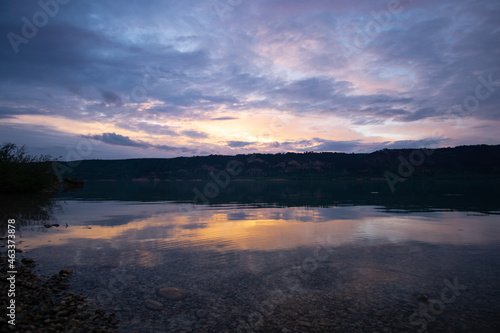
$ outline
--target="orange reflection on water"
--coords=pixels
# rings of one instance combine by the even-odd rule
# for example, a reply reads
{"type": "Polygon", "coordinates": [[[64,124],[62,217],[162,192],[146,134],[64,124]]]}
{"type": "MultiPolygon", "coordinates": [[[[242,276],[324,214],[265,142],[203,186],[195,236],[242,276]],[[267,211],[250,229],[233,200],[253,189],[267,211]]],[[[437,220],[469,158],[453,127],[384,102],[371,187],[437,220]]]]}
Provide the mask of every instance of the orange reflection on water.
{"type": "MultiPolygon", "coordinates": [[[[472,217],[462,212],[449,212],[418,214],[397,214],[381,212],[371,207],[348,207],[314,208],[301,207],[287,208],[243,208],[225,207],[221,208],[205,207],[198,209],[176,210],[166,206],[148,216],[134,217],[133,213],[148,211],[144,205],[117,205],[113,207],[107,206],[107,216],[122,218],[119,225],[103,225],[110,220],[100,220],[102,224],[89,224],[87,215],[85,222],[74,221],[74,225],[67,228],[51,228],[41,232],[24,231],[24,245],[32,249],[47,245],[57,245],[70,244],[74,240],[103,240],[97,245],[119,250],[134,251],[137,264],[144,266],[153,266],[160,263],[159,253],[163,250],[179,248],[196,248],[215,251],[250,250],[261,250],[265,251],[291,249],[303,246],[314,247],[321,243],[336,246],[368,240],[375,240],[385,242],[399,242],[414,241],[443,244],[465,244],[497,241],[499,228],[496,216],[472,217]]],[[[103,203],[82,203],[83,205],[106,205],[103,203]]]]}
{"type": "Polygon", "coordinates": [[[46,233],[28,233],[26,242],[32,248],[48,244],[55,245],[67,244],[72,239],[96,239],[142,243],[146,242],[161,242],[163,247],[196,246],[208,246],[220,249],[220,244],[224,244],[223,248],[246,250],[266,250],[290,248],[311,245],[317,243],[319,237],[329,234],[342,235],[342,239],[351,238],[353,230],[352,223],[360,223],[353,220],[336,220],[326,221],[317,210],[305,208],[267,208],[238,210],[242,217],[234,218],[234,210],[195,210],[181,214],[174,212],[160,213],[147,218],[142,218],[120,225],[106,226],[94,224],[71,226],[67,229],[55,228],[48,229],[46,233]]]}

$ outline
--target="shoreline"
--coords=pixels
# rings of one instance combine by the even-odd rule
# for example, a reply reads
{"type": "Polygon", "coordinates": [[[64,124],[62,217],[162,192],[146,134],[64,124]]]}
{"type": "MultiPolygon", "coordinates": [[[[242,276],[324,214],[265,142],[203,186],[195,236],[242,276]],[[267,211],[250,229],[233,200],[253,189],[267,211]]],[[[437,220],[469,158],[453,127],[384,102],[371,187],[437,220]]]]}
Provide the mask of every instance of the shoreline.
{"type": "MultiPolygon", "coordinates": [[[[57,274],[50,276],[39,275],[34,272],[34,268],[37,264],[31,259],[26,258],[21,261],[16,259],[15,290],[15,296],[10,300],[15,299],[15,325],[9,325],[6,311],[0,318],[0,326],[5,327],[4,332],[21,332],[25,333],[52,332],[118,332],[119,325],[114,313],[107,313],[101,309],[91,307],[84,294],[77,294],[67,290],[71,284],[67,282],[73,271],[64,268],[57,274]]],[[[8,293],[9,287],[7,257],[2,253],[0,257],[0,289],[5,291],[0,297],[1,309],[6,309],[9,303],[8,293]]]]}

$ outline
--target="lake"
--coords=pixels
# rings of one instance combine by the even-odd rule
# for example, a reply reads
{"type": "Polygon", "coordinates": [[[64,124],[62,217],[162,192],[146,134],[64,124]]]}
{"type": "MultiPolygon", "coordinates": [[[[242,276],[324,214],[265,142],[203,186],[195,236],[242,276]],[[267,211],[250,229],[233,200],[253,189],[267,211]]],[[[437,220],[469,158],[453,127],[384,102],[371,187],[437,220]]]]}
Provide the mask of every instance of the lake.
{"type": "Polygon", "coordinates": [[[71,193],[60,192],[45,208],[23,215],[24,204],[11,202],[3,207],[22,223],[19,233],[23,255],[35,259],[41,274],[52,275],[65,267],[75,271],[70,281],[72,291],[85,293],[93,304],[115,313],[120,320],[122,332],[466,332],[497,332],[500,328],[500,205],[499,184],[490,180],[418,182],[403,184],[392,194],[384,182],[347,181],[343,182],[278,181],[234,182],[211,197],[208,204],[192,204],[197,189],[203,193],[205,182],[90,182],[81,190],[71,193]],[[157,291],[165,286],[183,289],[188,296],[179,300],[164,299],[157,291]],[[151,300],[162,304],[162,310],[151,310],[151,300]]]}

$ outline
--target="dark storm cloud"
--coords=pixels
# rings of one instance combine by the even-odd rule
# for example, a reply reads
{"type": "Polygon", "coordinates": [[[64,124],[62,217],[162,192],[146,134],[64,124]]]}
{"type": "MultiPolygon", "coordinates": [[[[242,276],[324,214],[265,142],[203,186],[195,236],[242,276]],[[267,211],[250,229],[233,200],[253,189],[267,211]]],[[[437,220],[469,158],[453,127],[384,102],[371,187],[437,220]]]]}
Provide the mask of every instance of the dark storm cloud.
{"type": "Polygon", "coordinates": [[[379,116],[386,117],[393,117],[405,115],[409,114],[410,112],[407,111],[402,109],[376,109],[374,108],[370,110],[369,109],[361,110],[364,112],[368,112],[372,111],[375,114],[379,116]]]}
{"type": "Polygon", "coordinates": [[[255,142],[251,142],[237,141],[228,141],[227,144],[230,147],[235,148],[239,148],[254,144],[255,144],[255,142]]]}
{"type": "MultiPolygon", "coordinates": [[[[103,76],[108,71],[97,72],[100,66],[102,71],[104,66],[119,66],[125,64],[119,59],[110,60],[103,56],[104,51],[117,53],[125,51],[123,46],[109,40],[103,35],[85,28],[76,27],[71,25],[53,24],[40,29],[39,33],[25,45],[25,49],[21,49],[18,55],[14,54],[8,40],[2,40],[5,49],[0,54],[0,62],[9,61],[9,66],[4,73],[4,77],[22,83],[26,81],[45,82],[53,84],[74,83],[75,86],[84,83],[91,84],[102,83],[106,80],[103,76]],[[74,76],[74,72],[80,72],[85,75],[74,76]]],[[[22,25],[21,21],[18,25],[0,27],[7,34],[10,30],[22,25]]]]}
{"type": "Polygon", "coordinates": [[[432,117],[437,116],[436,109],[432,108],[424,108],[416,111],[412,113],[407,114],[404,116],[396,117],[396,120],[406,122],[419,120],[432,117]]]}
{"type": "Polygon", "coordinates": [[[197,151],[195,150],[184,147],[174,147],[166,145],[158,145],[149,143],[139,140],[133,140],[126,136],[114,133],[101,133],[103,134],[91,135],[87,135],[81,136],[85,138],[101,141],[107,144],[120,146],[133,147],[145,149],[152,148],[165,151],[175,151],[190,152],[192,153],[197,151]]]}
{"type": "Polygon", "coordinates": [[[43,114],[45,113],[41,110],[37,109],[34,107],[29,108],[23,107],[14,107],[16,108],[8,107],[0,107],[0,119],[5,118],[12,118],[17,115],[37,115],[43,114]]]}
{"type": "Polygon", "coordinates": [[[101,89],[101,95],[106,103],[109,104],[113,104],[117,107],[119,107],[123,106],[123,103],[121,99],[115,92],[111,91],[106,91],[101,89]]]}
{"type": "Polygon", "coordinates": [[[87,135],[83,137],[87,138],[101,141],[108,144],[126,146],[134,147],[147,148],[151,147],[151,144],[146,143],[142,141],[136,141],[132,140],[127,136],[123,136],[119,134],[113,133],[102,133],[104,134],[92,135],[87,135]]]}
{"type": "Polygon", "coordinates": [[[326,151],[345,152],[349,152],[357,150],[361,145],[360,140],[344,141],[319,140],[317,138],[317,141],[323,142],[316,146],[314,148],[315,151],[326,151]]]}

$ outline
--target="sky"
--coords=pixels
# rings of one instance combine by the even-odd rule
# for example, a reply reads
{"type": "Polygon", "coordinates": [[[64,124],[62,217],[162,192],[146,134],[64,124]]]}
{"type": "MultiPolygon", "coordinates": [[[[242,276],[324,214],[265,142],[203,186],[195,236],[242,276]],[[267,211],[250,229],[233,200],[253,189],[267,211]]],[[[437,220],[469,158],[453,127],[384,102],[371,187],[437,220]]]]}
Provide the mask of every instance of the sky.
{"type": "Polygon", "coordinates": [[[319,151],[367,153],[386,148],[449,147],[476,144],[500,144],[500,1],[361,0],[357,1],[331,0],[129,0],[116,1],[104,0],[5,0],[0,3],[0,143],[13,142],[34,154],[48,154],[61,160],[167,157],[219,154],[231,155],[238,154],[319,151]]]}

